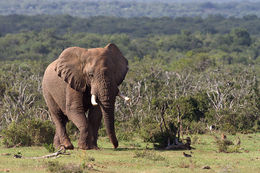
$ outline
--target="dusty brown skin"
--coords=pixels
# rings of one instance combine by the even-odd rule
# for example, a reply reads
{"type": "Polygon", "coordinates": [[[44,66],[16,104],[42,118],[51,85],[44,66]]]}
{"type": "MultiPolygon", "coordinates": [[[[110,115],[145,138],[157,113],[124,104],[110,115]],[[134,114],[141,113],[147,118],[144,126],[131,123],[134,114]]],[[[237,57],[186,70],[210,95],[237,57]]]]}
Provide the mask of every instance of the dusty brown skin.
{"type": "Polygon", "coordinates": [[[79,148],[84,149],[97,149],[97,141],[98,131],[101,121],[103,115],[107,133],[115,149],[118,147],[118,143],[115,132],[114,125],[114,109],[115,99],[118,93],[118,87],[123,81],[128,70],[128,62],[124,57],[115,44],[109,44],[104,48],[99,48],[87,49],[76,47],[71,47],[64,50],[61,54],[58,59],[51,63],[47,68],[44,75],[42,83],[43,89],[43,94],[56,129],[54,140],[55,147],[63,146],[67,149],[72,149],[74,148],[66,132],[66,124],[70,119],[76,126],[80,132],[78,143],[79,148]],[[91,95],[96,95],[98,105],[94,107],[91,103],[91,95]],[[89,109],[89,112],[87,118],[85,114],[89,109]]]}

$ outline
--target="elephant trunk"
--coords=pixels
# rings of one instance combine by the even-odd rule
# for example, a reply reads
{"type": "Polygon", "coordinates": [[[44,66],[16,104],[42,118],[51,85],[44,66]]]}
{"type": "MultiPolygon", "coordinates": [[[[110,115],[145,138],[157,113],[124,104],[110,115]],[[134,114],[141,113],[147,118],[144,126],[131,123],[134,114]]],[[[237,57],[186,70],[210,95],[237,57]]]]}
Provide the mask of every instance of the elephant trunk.
{"type": "Polygon", "coordinates": [[[114,120],[114,106],[109,107],[103,106],[102,107],[102,113],[104,118],[104,122],[106,127],[106,131],[108,135],[110,140],[114,146],[114,148],[117,148],[118,146],[118,141],[115,133],[114,120]]]}
{"type": "Polygon", "coordinates": [[[118,146],[118,141],[116,137],[114,123],[114,113],[116,96],[118,92],[118,89],[116,85],[115,86],[110,82],[106,82],[100,89],[98,93],[98,99],[100,103],[99,102],[101,108],[102,114],[104,118],[104,122],[106,129],[106,131],[110,139],[110,140],[114,146],[114,148],[117,148],[118,146]]]}

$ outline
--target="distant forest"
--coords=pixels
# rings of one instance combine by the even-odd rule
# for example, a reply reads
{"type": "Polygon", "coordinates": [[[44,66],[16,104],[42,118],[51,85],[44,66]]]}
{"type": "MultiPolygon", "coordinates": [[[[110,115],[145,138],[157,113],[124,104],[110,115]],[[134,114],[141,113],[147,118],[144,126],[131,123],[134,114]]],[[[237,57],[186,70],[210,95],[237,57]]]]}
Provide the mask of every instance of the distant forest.
{"type": "Polygon", "coordinates": [[[194,1],[188,0],[180,1],[182,0],[172,0],[174,1],[166,0],[159,1],[151,0],[152,1],[144,0],[139,1],[135,0],[105,0],[100,1],[94,0],[46,0],[42,1],[36,0],[10,0],[8,1],[0,1],[0,14],[3,15],[17,14],[36,15],[40,14],[59,15],[64,15],[64,14],[83,17],[98,16],[132,17],[163,17],[167,16],[172,18],[183,16],[198,16],[205,17],[212,15],[220,14],[226,17],[234,16],[235,17],[241,17],[254,14],[260,17],[260,2],[255,0],[247,1],[238,0],[236,1],[214,1],[198,0],[194,1]]]}
{"type": "Polygon", "coordinates": [[[204,34],[226,34],[236,28],[241,28],[246,29],[249,34],[252,35],[258,36],[260,32],[260,18],[255,15],[248,15],[241,18],[230,17],[228,18],[218,15],[205,18],[199,17],[187,17],[169,18],[171,17],[153,18],[144,17],[138,18],[127,18],[111,17],[99,16],[86,18],[82,18],[65,15],[54,16],[46,15],[27,16],[21,15],[10,15],[6,16],[0,16],[0,35],[4,36],[8,33],[17,33],[21,32],[34,31],[38,32],[44,30],[52,28],[56,34],[61,35],[68,33],[76,33],[83,32],[101,34],[126,34],[132,37],[144,37],[150,35],[166,35],[179,34],[183,31],[194,33],[198,32],[204,34]]]}

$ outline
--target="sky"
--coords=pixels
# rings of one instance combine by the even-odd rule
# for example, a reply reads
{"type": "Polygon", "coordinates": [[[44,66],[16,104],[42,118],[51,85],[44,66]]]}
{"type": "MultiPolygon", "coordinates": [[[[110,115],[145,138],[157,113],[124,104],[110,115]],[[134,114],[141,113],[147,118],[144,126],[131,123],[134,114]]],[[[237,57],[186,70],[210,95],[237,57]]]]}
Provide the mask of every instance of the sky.
{"type": "MultiPolygon", "coordinates": [[[[233,2],[247,2],[245,1],[254,2],[260,2],[260,0],[115,0],[118,1],[123,1],[127,2],[131,1],[138,2],[169,2],[171,3],[176,2],[180,3],[187,2],[210,2],[214,3],[233,2]]],[[[103,0],[106,1],[116,1],[114,0],[103,0]]],[[[80,0],[83,1],[87,1],[85,0],[80,0]]],[[[94,0],[97,1],[101,1],[99,0],[94,0]]]]}

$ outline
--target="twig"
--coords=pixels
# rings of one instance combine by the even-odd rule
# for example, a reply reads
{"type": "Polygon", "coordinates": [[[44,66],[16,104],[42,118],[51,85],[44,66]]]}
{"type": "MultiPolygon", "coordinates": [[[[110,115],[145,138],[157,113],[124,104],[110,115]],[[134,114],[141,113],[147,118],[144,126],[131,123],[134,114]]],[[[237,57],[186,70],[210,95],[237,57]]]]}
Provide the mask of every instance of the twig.
{"type": "Polygon", "coordinates": [[[55,157],[56,158],[60,155],[70,155],[70,154],[65,152],[67,151],[62,147],[61,149],[54,153],[47,155],[36,157],[22,157],[24,156],[18,157],[14,157],[17,158],[32,159],[42,159],[51,158],[55,157]]]}

